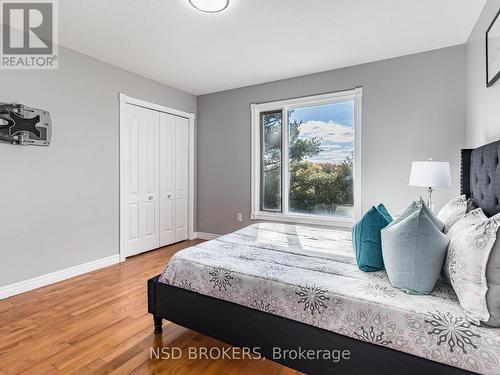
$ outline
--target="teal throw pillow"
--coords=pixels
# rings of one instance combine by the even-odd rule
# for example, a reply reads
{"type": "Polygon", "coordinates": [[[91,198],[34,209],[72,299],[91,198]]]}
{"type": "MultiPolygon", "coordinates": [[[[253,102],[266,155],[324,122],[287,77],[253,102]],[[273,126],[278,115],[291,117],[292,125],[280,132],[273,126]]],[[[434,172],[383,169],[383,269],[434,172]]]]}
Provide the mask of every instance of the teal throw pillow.
{"type": "Polygon", "coordinates": [[[382,255],[381,240],[381,230],[391,222],[392,218],[382,203],[378,207],[373,206],[353,227],[353,243],[355,251],[357,265],[362,271],[371,272],[384,269],[384,264],[382,255]]]}

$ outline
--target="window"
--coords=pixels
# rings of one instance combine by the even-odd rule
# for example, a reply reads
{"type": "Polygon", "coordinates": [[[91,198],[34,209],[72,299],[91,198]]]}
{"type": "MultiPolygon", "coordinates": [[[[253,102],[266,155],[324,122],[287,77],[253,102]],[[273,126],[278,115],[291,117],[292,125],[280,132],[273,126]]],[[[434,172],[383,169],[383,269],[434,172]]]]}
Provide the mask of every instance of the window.
{"type": "Polygon", "coordinates": [[[282,178],[282,112],[281,111],[263,112],[260,114],[261,134],[261,174],[261,198],[260,207],[261,211],[282,212],[282,186],[281,182],[282,178]]]}
{"type": "Polygon", "coordinates": [[[259,219],[350,226],[359,215],[360,199],[360,171],[361,87],[353,90],[290,100],[252,105],[252,219],[259,219]]]}

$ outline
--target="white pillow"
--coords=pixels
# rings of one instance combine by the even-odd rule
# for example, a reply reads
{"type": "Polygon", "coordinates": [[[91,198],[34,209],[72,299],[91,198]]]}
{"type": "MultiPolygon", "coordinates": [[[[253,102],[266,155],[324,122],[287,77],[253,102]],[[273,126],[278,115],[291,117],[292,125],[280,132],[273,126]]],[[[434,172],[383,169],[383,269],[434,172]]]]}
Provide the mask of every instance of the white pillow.
{"type": "Polygon", "coordinates": [[[441,209],[437,215],[438,219],[445,224],[444,233],[447,233],[450,228],[459,220],[465,216],[467,207],[467,200],[465,195],[461,195],[451,200],[441,209]]]}
{"type": "Polygon", "coordinates": [[[471,322],[478,325],[482,322],[487,322],[490,317],[487,304],[486,295],[488,288],[486,273],[486,268],[491,251],[495,243],[497,231],[500,224],[500,214],[488,219],[480,208],[470,212],[453,227],[449,232],[450,241],[444,267],[444,271],[457,295],[465,314],[471,322]]]}
{"type": "Polygon", "coordinates": [[[477,208],[474,210],[470,211],[466,214],[454,224],[449,229],[446,234],[451,239],[464,230],[470,225],[471,220],[470,216],[477,217],[481,217],[479,218],[485,219],[486,217],[483,210],[481,208],[477,208]]]}

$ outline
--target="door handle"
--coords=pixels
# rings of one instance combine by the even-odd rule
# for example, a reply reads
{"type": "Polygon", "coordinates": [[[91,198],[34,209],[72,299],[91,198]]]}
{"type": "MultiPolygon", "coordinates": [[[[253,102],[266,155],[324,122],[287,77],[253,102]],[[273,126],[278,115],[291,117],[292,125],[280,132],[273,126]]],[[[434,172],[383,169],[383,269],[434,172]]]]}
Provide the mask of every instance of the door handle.
{"type": "Polygon", "coordinates": [[[168,194],[167,197],[169,199],[173,196],[170,194],[168,194]]]}
{"type": "Polygon", "coordinates": [[[154,198],[152,195],[148,197],[148,200],[152,201],[154,198]]]}

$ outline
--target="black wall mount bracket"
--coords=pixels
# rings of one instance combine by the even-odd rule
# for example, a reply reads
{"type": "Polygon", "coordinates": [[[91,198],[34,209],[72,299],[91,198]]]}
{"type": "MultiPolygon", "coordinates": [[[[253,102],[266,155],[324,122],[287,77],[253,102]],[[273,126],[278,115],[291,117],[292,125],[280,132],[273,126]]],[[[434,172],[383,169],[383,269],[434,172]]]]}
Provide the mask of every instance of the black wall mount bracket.
{"type": "Polygon", "coordinates": [[[51,140],[52,126],[49,112],[41,109],[32,108],[19,103],[0,103],[0,142],[21,145],[26,145],[49,146],[51,140]]]}

